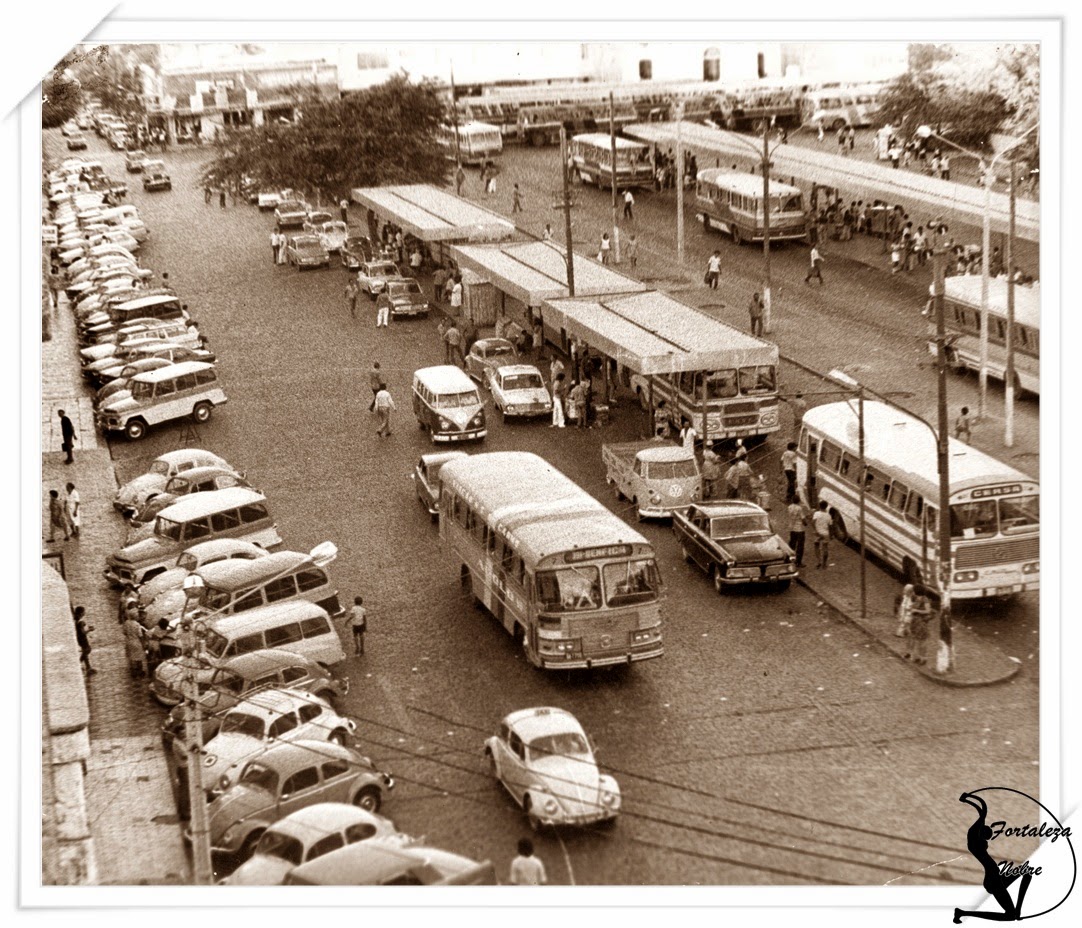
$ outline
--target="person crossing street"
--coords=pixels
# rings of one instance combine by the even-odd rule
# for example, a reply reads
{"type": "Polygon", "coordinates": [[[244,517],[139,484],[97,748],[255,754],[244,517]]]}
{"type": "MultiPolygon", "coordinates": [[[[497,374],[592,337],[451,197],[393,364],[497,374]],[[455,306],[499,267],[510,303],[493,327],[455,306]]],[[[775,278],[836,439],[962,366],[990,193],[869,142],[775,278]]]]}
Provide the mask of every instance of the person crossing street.
{"type": "Polygon", "coordinates": [[[818,279],[821,287],[824,282],[821,272],[821,267],[823,259],[816,245],[813,244],[809,256],[809,269],[804,280],[807,285],[813,277],[818,279]]]}
{"type": "Polygon", "coordinates": [[[378,422],[377,436],[382,437],[388,437],[392,434],[390,428],[390,416],[395,407],[393,400],[385,385],[382,385],[375,397],[374,404],[378,422]]]}
{"type": "Polygon", "coordinates": [[[363,604],[363,598],[359,595],[354,598],[354,604],[350,612],[350,626],[354,644],[354,656],[364,655],[365,651],[364,639],[367,628],[367,612],[363,604]]]}

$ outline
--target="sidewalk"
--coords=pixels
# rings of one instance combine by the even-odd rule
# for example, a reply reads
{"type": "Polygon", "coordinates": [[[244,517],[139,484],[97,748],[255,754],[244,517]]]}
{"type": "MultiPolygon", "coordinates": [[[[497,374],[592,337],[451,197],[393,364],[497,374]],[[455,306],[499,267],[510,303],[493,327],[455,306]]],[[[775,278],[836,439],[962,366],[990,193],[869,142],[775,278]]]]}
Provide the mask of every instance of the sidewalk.
{"type": "MultiPolygon", "coordinates": [[[[54,315],[52,340],[42,344],[43,380],[42,419],[42,484],[43,540],[48,536],[48,491],[73,481],[81,496],[82,525],[79,539],[43,541],[44,553],[61,552],[71,604],[85,606],[92,631],[90,663],[97,673],[85,679],[89,712],[89,755],[86,760],[85,811],[97,864],[96,883],[116,885],[188,883],[190,872],[159,734],[160,713],[153,711],[146,685],[130,679],[121,629],[116,620],[116,596],[100,573],[107,556],[123,543],[126,529],[111,508],[117,485],[112,460],[105,443],[98,440],[94,426],[91,401],[80,375],[74,320],[64,300],[54,315]],[[64,464],[56,410],[62,408],[71,416],[78,436],[72,465],[64,464]]],[[[70,613],[46,609],[44,624],[71,625],[70,613]]],[[[44,680],[47,690],[55,681],[44,680]]]]}

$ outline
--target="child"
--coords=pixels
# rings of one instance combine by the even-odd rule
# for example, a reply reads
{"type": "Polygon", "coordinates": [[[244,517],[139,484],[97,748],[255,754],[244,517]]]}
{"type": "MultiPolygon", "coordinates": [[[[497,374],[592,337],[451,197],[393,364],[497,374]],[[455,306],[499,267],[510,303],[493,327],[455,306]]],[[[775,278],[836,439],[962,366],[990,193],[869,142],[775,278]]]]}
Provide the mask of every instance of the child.
{"type": "Polygon", "coordinates": [[[514,885],[543,885],[548,881],[543,863],[537,858],[533,856],[534,852],[532,841],[528,838],[523,838],[518,841],[517,848],[518,854],[512,862],[510,874],[510,882],[514,885]]]}

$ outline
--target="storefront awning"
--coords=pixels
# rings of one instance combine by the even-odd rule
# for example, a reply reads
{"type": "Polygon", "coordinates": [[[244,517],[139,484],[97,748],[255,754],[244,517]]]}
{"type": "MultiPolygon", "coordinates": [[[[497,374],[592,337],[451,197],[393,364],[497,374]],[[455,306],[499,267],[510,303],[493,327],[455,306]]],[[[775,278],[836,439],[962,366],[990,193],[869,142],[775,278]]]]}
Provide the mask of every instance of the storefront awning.
{"type": "Polygon", "coordinates": [[[501,216],[461,198],[449,191],[429,185],[403,185],[399,186],[356,188],[352,189],[352,201],[374,211],[379,217],[394,224],[424,242],[495,242],[508,240],[516,233],[514,224],[501,216]]]}

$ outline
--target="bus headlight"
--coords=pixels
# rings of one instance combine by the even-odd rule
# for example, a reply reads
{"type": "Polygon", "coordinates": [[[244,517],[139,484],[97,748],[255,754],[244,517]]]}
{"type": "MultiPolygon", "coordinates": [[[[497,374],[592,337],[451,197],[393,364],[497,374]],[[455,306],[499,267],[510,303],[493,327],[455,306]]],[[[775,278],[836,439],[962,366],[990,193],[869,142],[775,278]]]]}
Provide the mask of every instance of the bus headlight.
{"type": "Polygon", "coordinates": [[[1033,562],[1022,565],[1022,573],[1030,575],[1039,573],[1039,562],[1033,562]]]}
{"type": "Polygon", "coordinates": [[[657,629],[648,629],[634,632],[632,635],[632,643],[635,644],[649,641],[657,637],[658,633],[657,629]]]}
{"type": "Polygon", "coordinates": [[[469,423],[470,427],[479,427],[482,421],[483,415],[480,411],[471,419],[469,423]]]}
{"type": "Polygon", "coordinates": [[[963,571],[954,573],[953,581],[957,583],[964,583],[976,581],[979,575],[978,571],[972,570],[974,571],[963,571]]]}
{"type": "Polygon", "coordinates": [[[453,425],[450,421],[445,419],[441,417],[439,420],[439,427],[441,431],[447,431],[452,429],[453,425]]]}
{"type": "Polygon", "coordinates": [[[772,426],[778,424],[778,411],[774,408],[764,410],[761,414],[761,424],[765,426],[772,426]]]}

